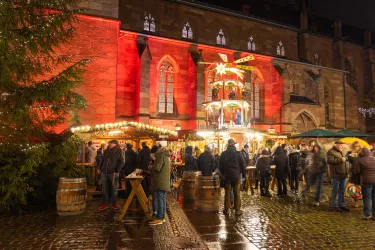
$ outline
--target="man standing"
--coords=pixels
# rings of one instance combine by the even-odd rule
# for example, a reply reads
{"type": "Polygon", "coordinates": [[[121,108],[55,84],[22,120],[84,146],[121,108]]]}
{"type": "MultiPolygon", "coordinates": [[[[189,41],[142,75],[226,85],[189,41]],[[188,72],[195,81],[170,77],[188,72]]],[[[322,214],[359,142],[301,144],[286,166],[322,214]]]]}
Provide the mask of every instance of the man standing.
{"type": "Polygon", "coordinates": [[[240,190],[240,182],[241,174],[245,179],[245,162],[240,152],[237,151],[235,147],[236,142],[232,139],[228,139],[228,145],[227,149],[222,153],[220,157],[219,169],[221,173],[225,179],[225,201],[223,214],[228,215],[230,206],[230,194],[233,188],[234,192],[234,199],[235,215],[241,215],[242,213],[241,209],[240,190]]]}
{"type": "Polygon", "coordinates": [[[332,179],[332,191],[331,195],[332,205],[332,210],[339,212],[350,212],[350,209],[346,208],[345,203],[344,195],[346,186],[346,180],[349,173],[346,164],[346,159],[342,152],[344,143],[339,141],[334,143],[336,144],[329,150],[327,154],[327,162],[329,165],[329,174],[332,179]],[[338,198],[338,203],[337,201],[338,198]]]}
{"type": "MultiPolygon", "coordinates": [[[[241,154],[245,161],[246,167],[249,166],[250,166],[250,161],[249,148],[248,144],[245,144],[242,150],[241,149],[241,154]]],[[[253,177],[255,180],[255,189],[258,189],[258,181],[259,177],[258,175],[258,171],[255,171],[254,173],[254,177],[253,177]]],[[[244,185],[243,186],[244,188],[244,185]]]]}
{"type": "Polygon", "coordinates": [[[85,159],[86,163],[90,163],[94,164],[95,163],[95,159],[97,154],[96,149],[96,147],[94,146],[92,141],[89,141],[88,144],[88,146],[85,151],[85,159]]]}
{"type": "Polygon", "coordinates": [[[306,193],[310,192],[310,179],[307,167],[308,160],[307,160],[309,153],[307,146],[304,142],[300,146],[300,153],[299,162],[298,164],[304,177],[304,178],[306,185],[302,192],[302,193],[306,193]]]}
{"type": "MultiPolygon", "coordinates": [[[[137,168],[143,170],[143,171],[147,171],[151,161],[151,151],[149,147],[147,146],[146,142],[142,142],[142,149],[139,151],[137,159],[137,168]]],[[[145,193],[147,197],[150,195],[150,183],[151,179],[149,175],[145,175],[144,178],[141,183],[145,193]]]]}
{"type": "Polygon", "coordinates": [[[109,194],[111,189],[111,193],[112,209],[118,209],[117,200],[117,191],[119,178],[119,174],[121,170],[124,165],[125,161],[122,151],[120,148],[117,140],[111,140],[109,143],[109,148],[105,152],[98,171],[100,173],[102,173],[102,185],[104,202],[98,210],[103,210],[108,208],[109,194]]]}
{"type": "Polygon", "coordinates": [[[215,148],[213,154],[214,152],[213,158],[214,156],[214,163],[213,172],[215,172],[219,167],[220,157],[218,148],[215,148]]]}
{"type": "Polygon", "coordinates": [[[204,146],[204,151],[198,158],[197,162],[198,170],[201,171],[203,176],[212,176],[212,174],[214,166],[214,160],[209,146],[207,145],[204,146]]]}
{"type": "MultiPolygon", "coordinates": [[[[132,173],[136,168],[137,153],[133,150],[133,145],[129,143],[127,143],[126,146],[127,150],[125,152],[125,159],[124,172],[125,176],[126,176],[132,173]]],[[[132,187],[129,181],[126,181],[126,190],[127,196],[129,196],[132,190],[132,187]]]]}

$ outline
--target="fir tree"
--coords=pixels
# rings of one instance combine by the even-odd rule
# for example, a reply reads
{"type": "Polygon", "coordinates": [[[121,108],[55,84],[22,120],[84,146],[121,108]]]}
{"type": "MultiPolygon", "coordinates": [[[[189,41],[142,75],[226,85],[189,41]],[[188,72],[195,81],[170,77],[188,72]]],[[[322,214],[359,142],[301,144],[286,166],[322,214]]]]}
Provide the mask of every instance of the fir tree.
{"type": "Polygon", "coordinates": [[[57,125],[65,124],[69,118],[74,123],[78,123],[78,111],[84,108],[86,104],[85,99],[73,91],[81,82],[81,75],[88,60],[72,61],[70,56],[57,54],[56,49],[74,36],[75,27],[77,16],[76,0],[0,0],[0,135],[0,208],[10,208],[19,204],[27,204],[26,195],[34,190],[30,179],[38,173],[46,159],[53,166],[52,160],[48,158],[54,147],[59,147],[68,140],[71,135],[68,130],[61,134],[55,134],[54,129],[57,125]],[[58,72],[55,70],[64,68],[58,72]]]}

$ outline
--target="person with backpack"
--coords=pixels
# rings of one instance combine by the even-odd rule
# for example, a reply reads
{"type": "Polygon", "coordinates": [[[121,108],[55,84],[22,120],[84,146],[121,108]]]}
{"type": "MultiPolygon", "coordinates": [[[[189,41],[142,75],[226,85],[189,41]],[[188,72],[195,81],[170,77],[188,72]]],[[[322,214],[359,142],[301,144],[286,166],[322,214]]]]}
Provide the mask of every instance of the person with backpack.
{"type": "Polygon", "coordinates": [[[296,194],[298,194],[299,184],[299,178],[301,170],[299,163],[300,159],[300,153],[296,151],[298,150],[291,148],[293,147],[289,147],[288,150],[289,154],[288,155],[288,163],[290,170],[290,175],[289,182],[291,191],[295,193],[296,194]]]}

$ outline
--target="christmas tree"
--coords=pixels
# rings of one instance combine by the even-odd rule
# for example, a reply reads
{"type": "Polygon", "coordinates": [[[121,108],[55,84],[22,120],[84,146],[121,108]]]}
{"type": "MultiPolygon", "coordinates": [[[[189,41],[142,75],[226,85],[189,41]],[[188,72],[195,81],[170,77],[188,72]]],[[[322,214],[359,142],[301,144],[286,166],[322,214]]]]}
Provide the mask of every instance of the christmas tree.
{"type": "Polygon", "coordinates": [[[56,166],[65,167],[53,160],[56,149],[69,151],[63,156],[70,157],[69,162],[64,162],[66,166],[73,162],[73,150],[64,148],[62,144],[73,145],[68,141],[71,135],[68,129],[59,135],[55,133],[56,126],[71,122],[76,124],[78,120],[78,111],[84,108],[86,103],[83,97],[73,91],[81,82],[81,75],[88,60],[73,61],[71,56],[55,53],[60,46],[69,41],[74,35],[78,12],[75,0],[0,0],[0,55],[0,198],[0,209],[8,209],[27,203],[27,196],[35,190],[35,177],[48,165],[58,173],[56,166]]]}

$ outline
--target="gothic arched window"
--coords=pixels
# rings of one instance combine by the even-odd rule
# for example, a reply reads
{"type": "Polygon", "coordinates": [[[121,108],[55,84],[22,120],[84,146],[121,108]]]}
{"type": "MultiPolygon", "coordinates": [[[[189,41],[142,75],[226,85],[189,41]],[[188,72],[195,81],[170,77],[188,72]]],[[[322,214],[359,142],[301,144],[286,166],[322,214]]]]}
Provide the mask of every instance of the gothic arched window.
{"type": "Polygon", "coordinates": [[[182,37],[188,39],[193,39],[193,33],[191,27],[188,22],[184,25],[184,26],[182,30],[182,37]]]}
{"type": "Polygon", "coordinates": [[[285,55],[285,49],[282,42],[280,41],[277,46],[277,56],[280,56],[284,57],[285,55]]]}
{"type": "Polygon", "coordinates": [[[151,14],[149,14],[145,16],[144,21],[144,29],[145,31],[154,32],[156,31],[155,19],[154,18],[151,14]]]}
{"type": "Polygon", "coordinates": [[[253,37],[251,36],[248,41],[247,47],[249,51],[255,51],[256,49],[256,45],[253,37]]]}
{"type": "Polygon", "coordinates": [[[222,29],[220,29],[216,39],[216,43],[219,45],[226,45],[226,39],[224,35],[224,31],[223,33],[222,29]]]}
{"type": "Polygon", "coordinates": [[[159,71],[159,103],[158,101],[159,109],[158,107],[159,113],[173,114],[174,110],[174,69],[172,65],[167,61],[166,61],[161,64],[159,71]]]}
{"type": "Polygon", "coordinates": [[[319,55],[316,51],[314,54],[314,63],[315,65],[319,65],[320,67],[321,64],[321,60],[319,55]]]}
{"type": "Polygon", "coordinates": [[[328,89],[325,85],[324,90],[324,94],[325,110],[325,116],[326,124],[329,124],[330,122],[330,113],[329,96],[328,89]]]}

